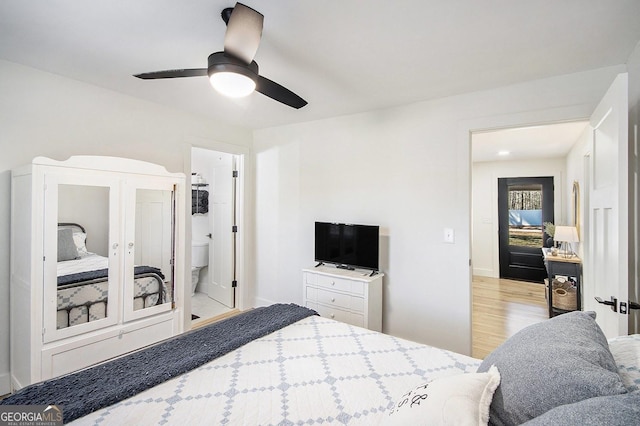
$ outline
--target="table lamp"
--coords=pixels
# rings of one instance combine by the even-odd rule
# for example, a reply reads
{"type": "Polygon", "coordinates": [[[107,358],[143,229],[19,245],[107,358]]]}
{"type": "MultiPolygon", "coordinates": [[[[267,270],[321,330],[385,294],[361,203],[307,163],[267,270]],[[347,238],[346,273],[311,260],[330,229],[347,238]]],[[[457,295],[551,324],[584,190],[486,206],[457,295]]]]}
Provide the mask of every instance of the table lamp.
{"type": "Polygon", "coordinates": [[[569,258],[574,256],[572,248],[571,243],[579,241],[577,230],[575,226],[556,226],[554,236],[554,240],[561,242],[560,252],[565,258],[569,258]]]}

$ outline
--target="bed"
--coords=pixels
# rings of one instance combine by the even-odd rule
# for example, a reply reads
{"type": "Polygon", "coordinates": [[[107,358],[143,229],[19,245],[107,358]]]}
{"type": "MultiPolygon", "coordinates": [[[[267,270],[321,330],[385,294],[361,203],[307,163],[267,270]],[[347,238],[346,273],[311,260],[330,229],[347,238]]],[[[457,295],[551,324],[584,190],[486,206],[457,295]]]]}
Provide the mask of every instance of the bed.
{"type": "MultiPolygon", "coordinates": [[[[108,301],[108,258],[88,251],[86,247],[87,233],[82,225],[75,223],[58,223],[58,230],[57,297],[57,330],[100,319],[105,317],[108,301]]],[[[162,270],[149,266],[134,266],[134,311],[167,302],[171,299],[162,270]]]]}
{"type": "Polygon", "coordinates": [[[520,424],[530,421],[532,425],[580,424],[637,424],[640,417],[640,340],[639,336],[627,336],[608,343],[590,313],[576,312],[563,315],[525,329],[506,342],[483,361],[445,350],[412,342],[317,316],[314,311],[295,305],[275,305],[253,310],[215,324],[195,330],[146,349],[70,375],[27,387],[4,400],[0,404],[55,404],[62,407],[65,421],[80,425],[99,424],[241,424],[245,425],[272,424],[457,424],[520,424]]]}

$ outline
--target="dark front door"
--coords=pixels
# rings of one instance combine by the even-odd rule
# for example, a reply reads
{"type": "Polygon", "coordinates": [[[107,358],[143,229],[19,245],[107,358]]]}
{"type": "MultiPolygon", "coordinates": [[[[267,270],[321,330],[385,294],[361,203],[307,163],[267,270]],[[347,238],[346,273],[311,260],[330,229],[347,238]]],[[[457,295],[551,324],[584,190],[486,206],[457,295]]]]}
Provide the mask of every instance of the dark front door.
{"type": "Polygon", "coordinates": [[[544,266],[541,248],[547,246],[546,242],[549,237],[544,231],[544,222],[554,222],[554,192],[553,177],[526,177],[521,178],[498,178],[499,241],[500,277],[505,278],[538,282],[542,282],[547,274],[544,266]]]}

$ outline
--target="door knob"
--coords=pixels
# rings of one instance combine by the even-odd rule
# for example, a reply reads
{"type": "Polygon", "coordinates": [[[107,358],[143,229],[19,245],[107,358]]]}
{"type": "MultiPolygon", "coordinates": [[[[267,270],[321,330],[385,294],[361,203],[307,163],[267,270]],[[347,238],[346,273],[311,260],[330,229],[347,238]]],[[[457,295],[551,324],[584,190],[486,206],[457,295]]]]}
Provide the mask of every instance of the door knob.
{"type": "Polygon", "coordinates": [[[629,299],[629,309],[633,309],[637,310],[640,309],[640,304],[636,302],[630,301],[629,299]]]}
{"type": "Polygon", "coordinates": [[[610,306],[613,311],[616,312],[617,312],[617,298],[611,296],[611,300],[610,301],[606,301],[596,296],[595,299],[598,303],[610,306]]]}
{"type": "Polygon", "coordinates": [[[212,233],[209,233],[205,235],[209,238],[212,238],[212,233]]]}

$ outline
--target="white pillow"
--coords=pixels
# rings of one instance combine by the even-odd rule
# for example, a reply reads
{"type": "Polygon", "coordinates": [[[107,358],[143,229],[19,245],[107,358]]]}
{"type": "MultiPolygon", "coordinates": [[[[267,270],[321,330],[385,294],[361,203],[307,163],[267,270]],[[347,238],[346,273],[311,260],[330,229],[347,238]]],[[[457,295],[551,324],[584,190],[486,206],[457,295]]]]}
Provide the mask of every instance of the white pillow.
{"type": "Polygon", "coordinates": [[[84,257],[88,255],[88,252],[86,248],[86,240],[87,234],[82,232],[73,232],[73,239],[78,251],[78,255],[81,257],[84,257]]]}
{"type": "Polygon", "coordinates": [[[500,375],[496,366],[492,366],[486,373],[468,373],[440,378],[419,386],[401,396],[385,418],[383,423],[390,425],[487,425],[489,418],[489,409],[493,395],[500,382],[500,375]]]}
{"type": "Polygon", "coordinates": [[[616,337],[609,340],[609,348],[615,361],[620,376],[625,387],[630,391],[640,390],[640,334],[616,337]]]}

